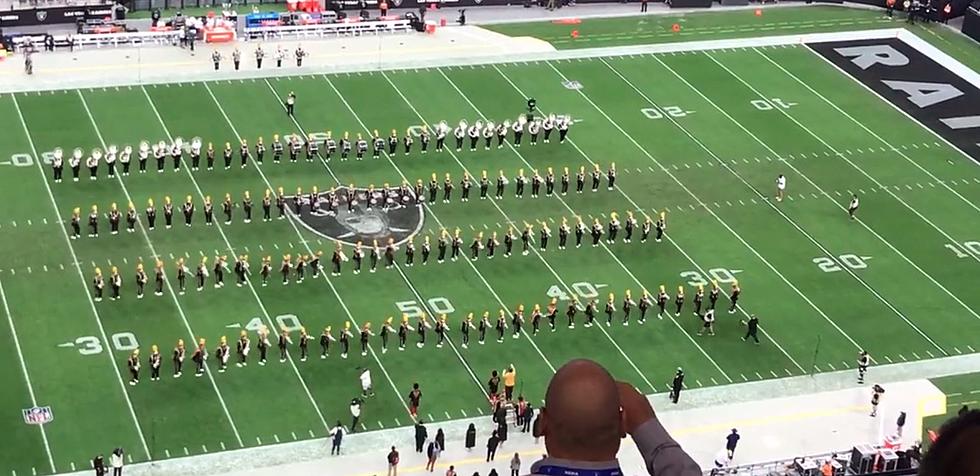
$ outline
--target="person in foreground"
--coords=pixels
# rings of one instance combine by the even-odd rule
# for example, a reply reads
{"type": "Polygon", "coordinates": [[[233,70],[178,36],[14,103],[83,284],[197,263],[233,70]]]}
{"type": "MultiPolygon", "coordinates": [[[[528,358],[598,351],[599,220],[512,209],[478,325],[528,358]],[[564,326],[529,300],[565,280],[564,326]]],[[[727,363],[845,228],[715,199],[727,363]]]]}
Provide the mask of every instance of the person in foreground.
{"type": "Polygon", "coordinates": [[[548,456],[534,463],[530,471],[532,475],[557,476],[572,474],[599,476],[619,476],[623,474],[617,459],[621,441],[628,433],[633,438],[651,476],[701,476],[701,469],[667,432],[658,420],[648,399],[628,383],[615,381],[605,369],[593,361],[581,359],[568,362],[556,372],[547,389],[545,405],[540,411],[534,437],[543,436],[548,456]]]}
{"type": "Polygon", "coordinates": [[[980,446],[980,410],[972,410],[961,414],[945,423],[940,429],[938,438],[927,452],[918,472],[919,476],[980,476],[980,455],[977,451],[980,446]]]}

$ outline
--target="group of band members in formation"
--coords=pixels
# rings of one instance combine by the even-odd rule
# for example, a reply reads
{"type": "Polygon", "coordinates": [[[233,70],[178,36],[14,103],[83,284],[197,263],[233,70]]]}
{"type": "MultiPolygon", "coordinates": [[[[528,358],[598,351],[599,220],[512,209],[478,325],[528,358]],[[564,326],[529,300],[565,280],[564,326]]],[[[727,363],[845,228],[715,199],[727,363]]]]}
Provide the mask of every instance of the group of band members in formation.
{"type": "MultiPolygon", "coordinates": [[[[564,216],[559,227],[558,249],[562,250],[571,245],[569,237],[574,234],[575,248],[581,247],[586,234],[590,234],[592,247],[599,247],[605,234],[607,244],[614,244],[619,239],[621,226],[623,243],[630,243],[638,224],[630,211],[623,227],[617,214],[613,212],[609,223],[605,225],[596,218],[590,230],[580,216],[573,230],[564,216]]],[[[390,237],[383,249],[377,239],[371,246],[364,246],[360,241],[356,243],[350,257],[345,254],[342,243],[338,242],[331,258],[332,276],[340,276],[343,264],[352,260],[353,274],[360,274],[367,256],[369,271],[374,273],[381,261],[387,270],[395,267],[399,246],[390,237]]],[[[236,285],[241,288],[248,283],[251,272],[248,255],[236,256],[233,267],[229,265],[227,255],[215,257],[213,264],[209,265],[207,255],[202,257],[194,272],[198,292],[203,290],[212,271],[214,289],[224,288],[224,274],[233,270],[237,278],[236,285]]],[[[321,259],[323,252],[318,251],[310,255],[300,254],[293,259],[291,254],[284,255],[279,268],[283,285],[288,285],[292,279],[301,284],[308,273],[316,279],[322,270],[321,259]]],[[[452,235],[443,228],[436,242],[436,262],[457,261],[463,254],[464,239],[457,228],[452,235]]],[[[108,280],[111,301],[120,299],[123,280],[117,267],[113,266],[107,280],[100,268],[96,268],[93,280],[94,300],[101,303],[108,280]]],[[[519,237],[511,226],[503,237],[503,257],[510,257],[517,239],[521,239],[522,255],[528,255],[535,244],[534,225],[527,223],[519,237]]],[[[470,245],[469,259],[476,261],[482,252],[487,259],[493,259],[501,243],[495,231],[486,240],[482,231],[474,236],[470,245]]],[[[661,241],[666,227],[666,215],[663,211],[655,224],[648,218],[640,227],[640,241],[645,242],[655,228],[655,241],[661,241]]],[[[176,275],[179,294],[184,294],[188,277],[192,274],[182,257],[176,261],[176,275]]],[[[141,261],[137,266],[135,279],[137,298],[142,299],[150,279],[141,261]]],[[[155,294],[162,297],[166,275],[165,262],[157,260],[155,266],[155,294]]],[[[267,286],[274,271],[271,255],[262,258],[260,273],[262,286],[267,286]]],[[[542,251],[547,251],[552,232],[546,222],[542,222],[536,243],[542,251]]],[[[404,266],[410,267],[415,264],[416,247],[413,239],[405,243],[404,266]]],[[[425,236],[422,241],[420,263],[425,266],[430,261],[432,246],[429,236],[425,236]]],[[[77,226],[73,221],[73,237],[78,234],[77,226]]]]}
{"type": "MultiPolygon", "coordinates": [[[[436,348],[442,348],[452,330],[445,313],[437,319],[430,319],[423,313],[417,316],[414,327],[408,314],[403,314],[398,329],[394,328],[393,317],[385,319],[376,335],[370,322],[363,324],[357,337],[348,320],[337,337],[333,335],[331,326],[326,326],[319,337],[320,359],[328,359],[332,346],[339,345],[341,358],[347,359],[352,339],[359,338],[361,356],[368,356],[370,339],[378,335],[382,353],[387,353],[391,337],[396,335],[398,351],[404,351],[408,345],[410,333],[416,333],[415,346],[421,348],[425,346],[429,330],[436,334],[436,348]]],[[[529,317],[525,317],[525,308],[522,303],[511,313],[501,308],[493,324],[488,310],[476,321],[472,312],[459,324],[459,343],[462,348],[468,348],[472,333],[476,334],[478,344],[484,345],[488,332],[495,331],[498,344],[504,342],[508,333],[517,340],[524,331],[537,336],[545,319],[552,333],[558,330],[559,299],[553,297],[545,309],[535,303],[529,317]]],[[[635,307],[639,313],[637,324],[644,324],[648,313],[655,305],[659,308],[658,319],[670,314],[670,297],[662,284],[656,297],[645,290],[638,302],[633,300],[630,290],[626,290],[620,307],[623,326],[628,326],[635,307]]],[[[693,299],[693,314],[701,319],[703,327],[699,334],[714,335],[715,308],[720,292],[717,281],[713,281],[706,304],[704,286],[700,284],[693,299]]],[[[277,340],[280,362],[286,362],[294,342],[289,327],[281,327],[278,337],[271,337],[268,327],[262,326],[257,332],[258,365],[265,365],[272,338],[277,340]]],[[[584,328],[598,325],[599,304],[597,299],[589,299],[583,307],[574,295],[569,298],[565,314],[568,329],[574,329],[578,312],[585,314],[584,328]]],[[[248,331],[242,330],[235,346],[236,366],[241,367],[247,366],[251,347],[248,331]]],[[[214,353],[219,372],[225,372],[232,357],[232,349],[226,336],[222,336],[214,353]]],[[[206,340],[201,337],[191,356],[198,377],[204,374],[209,354],[206,340]]],[[[182,339],[177,342],[172,354],[173,377],[180,378],[187,351],[182,339]]],[[[304,363],[309,358],[311,343],[314,339],[304,327],[298,327],[299,360],[304,363]]],[[[162,357],[157,346],[153,344],[148,363],[153,381],[159,381],[162,357]]],[[[128,365],[131,375],[130,385],[138,383],[142,364],[138,348],[129,356],[128,365]]],[[[607,327],[612,325],[617,309],[615,295],[610,293],[604,308],[607,327]]],[[[684,286],[679,286],[677,295],[673,299],[674,317],[681,315],[685,301],[684,286]]],[[[734,281],[731,288],[729,313],[734,314],[740,293],[738,282],[734,281]]],[[[756,334],[758,319],[751,315],[748,321],[741,322],[749,328],[744,340],[752,336],[758,344],[756,334]]]]}
{"type": "MultiPolygon", "coordinates": [[[[121,148],[110,144],[104,152],[101,148],[94,148],[87,156],[82,149],[76,148],[66,160],[74,181],[79,182],[82,164],[89,170],[89,180],[97,180],[99,167],[104,161],[109,177],[116,177],[117,163],[122,176],[129,176],[134,152],[137,160],[138,173],[146,173],[151,155],[155,160],[157,173],[163,173],[169,156],[174,171],[179,172],[184,161],[183,155],[189,152],[191,169],[196,171],[202,167],[201,160],[203,154],[206,170],[214,170],[217,151],[211,141],[205,146],[200,138],[194,138],[188,143],[178,137],[170,143],[163,141],[151,145],[147,140],[140,143],[137,150],[128,145],[121,148]]],[[[453,130],[443,121],[430,130],[428,125],[417,128],[420,154],[426,154],[432,134],[436,138],[435,152],[444,151],[446,137],[451,132],[455,138],[456,151],[461,151],[468,136],[470,150],[476,150],[482,138],[484,150],[490,150],[496,138],[496,148],[502,148],[509,132],[513,133],[512,145],[519,148],[526,128],[530,145],[537,145],[539,135],[543,136],[543,142],[550,142],[552,131],[558,129],[560,143],[565,141],[571,120],[566,116],[547,116],[540,120],[533,119],[529,122],[523,115],[512,123],[508,120],[498,124],[478,121],[471,125],[462,120],[453,130]]],[[[356,160],[362,160],[369,149],[369,140],[356,133],[356,140],[351,139],[350,133],[345,132],[339,141],[334,139],[329,130],[322,142],[311,135],[305,138],[295,134],[282,138],[276,133],[271,144],[272,162],[279,163],[287,152],[291,162],[296,162],[305,151],[305,159],[311,162],[318,158],[328,160],[339,154],[340,161],[347,161],[352,152],[356,160]]],[[[393,157],[401,143],[405,155],[410,155],[416,139],[410,128],[401,138],[394,128],[386,139],[375,130],[370,142],[372,158],[378,158],[383,152],[393,157]]],[[[253,155],[258,163],[263,163],[267,147],[260,136],[252,148],[245,139],[241,140],[238,149],[240,167],[245,169],[253,155]]],[[[63,179],[66,158],[63,150],[59,148],[52,153],[53,180],[59,184],[63,179]]],[[[222,153],[224,168],[231,169],[235,152],[231,142],[226,142],[222,153]]]]}
{"type": "MultiPolygon", "coordinates": [[[[371,184],[367,189],[359,190],[352,184],[340,191],[332,187],[323,197],[316,185],[306,194],[300,186],[292,197],[286,196],[283,188],[279,187],[275,194],[267,188],[261,202],[264,223],[271,221],[273,204],[277,209],[277,219],[283,219],[290,203],[295,214],[300,215],[306,207],[310,213],[334,214],[342,204],[350,212],[362,201],[370,211],[375,207],[386,209],[395,206],[424,206],[427,195],[429,205],[435,203],[441,190],[443,203],[451,203],[456,185],[450,174],[446,173],[442,183],[434,173],[427,187],[420,178],[412,188],[407,181],[396,187],[385,184],[380,189],[371,184]]],[[[554,171],[550,166],[543,177],[535,170],[529,179],[521,168],[514,180],[515,184],[514,193],[516,198],[523,198],[530,183],[530,198],[539,198],[543,184],[545,196],[553,196],[558,189],[562,195],[568,194],[571,179],[569,169],[565,167],[557,189],[554,171]]],[[[250,192],[245,191],[239,204],[227,192],[221,205],[225,224],[232,224],[235,208],[241,207],[244,214],[244,223],[251,223],[254,204],[250,192]]],[[[473,186],[478,186],[480,200],[489,198],[490,182],[487,172],[483,171],[480,181],[476,183],[467,172],[459,183],[461,200],[468,203],[473,186]]],[[[117,234],[124,214],[114,202],[106,215],[113,235],[117,234]]],[[[180,209],[183,214],[185,226],[192,226],[196,206],[192,196],[188,195],[180,209]]],[[[89,237],[98,237],[100,218],[98,206],[94,204],[88,217],[89,237]]],[[[130,203],[125,214],[127,232],[134,232],[139,219],[139,214],[134,204],[130,203]]],[[[496,180],[494,198],[503,199],[510,180],[501,169],[496,180]]],[[[166,195],[163,206],[164,224],[167,229],[173,226],[174,205],[170,197],[166,195]]],[[[154,231],[156,225],[157,209],[154,201],[150,198],[145,213],[147,228],[154,231]]],[[[74,208],[71,218],[72,239],[81,237],[81,208],[74,208]]],[[[214,204],[210,196],[205,196],[203,208],[205,225],[214,225],[214,204]]],[[[597,163],[591,174],[591,192],[600,190],[603,173],[597,163]]],[[[587,179],[585,167],[581,167],[576,176],[576,193],[584,193],[587,179]]],[[[615,189],[616,171],[614,162],[605,173],[607,190],[615,189]]],[[[626,226],[631,226],[628,219],[626,226]]]]}

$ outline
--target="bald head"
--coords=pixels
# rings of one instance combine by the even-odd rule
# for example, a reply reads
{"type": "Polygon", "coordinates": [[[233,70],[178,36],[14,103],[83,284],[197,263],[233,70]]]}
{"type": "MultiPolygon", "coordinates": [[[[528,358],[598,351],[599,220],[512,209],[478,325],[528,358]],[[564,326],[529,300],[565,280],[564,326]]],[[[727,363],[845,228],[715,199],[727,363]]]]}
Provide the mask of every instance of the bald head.
{"type": "Polygon", "coordinates": [[[581,359],[568,362],[557,371],[547,388],[545,409],[543,415],[542,429],[549,454],[554,457],[583,460],[606,461],[614,458],[619,448],[621,438],[625,435],[620,408],[620,397],[617,383],[605,369],[593,361],[581,359]]]}

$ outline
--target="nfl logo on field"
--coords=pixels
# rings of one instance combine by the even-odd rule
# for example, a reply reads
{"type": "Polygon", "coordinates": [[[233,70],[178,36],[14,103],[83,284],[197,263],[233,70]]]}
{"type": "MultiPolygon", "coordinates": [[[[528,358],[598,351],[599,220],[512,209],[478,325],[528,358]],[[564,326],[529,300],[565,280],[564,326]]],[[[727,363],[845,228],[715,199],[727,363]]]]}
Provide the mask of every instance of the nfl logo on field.
{"type": "Polygon", "coordinates": [[[53,420],[53,413],[50,406],[44,407],[35,407],[22,410],[25,423],[35,425],[39,425],[49,423],[53,420]]]}

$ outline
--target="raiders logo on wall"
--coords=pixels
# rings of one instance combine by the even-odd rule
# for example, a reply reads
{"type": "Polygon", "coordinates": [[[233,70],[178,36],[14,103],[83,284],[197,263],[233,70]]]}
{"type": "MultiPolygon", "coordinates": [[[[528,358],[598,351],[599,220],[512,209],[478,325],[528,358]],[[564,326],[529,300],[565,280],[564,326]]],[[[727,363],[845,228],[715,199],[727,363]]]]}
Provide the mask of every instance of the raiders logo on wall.
{"type": "Polygon", "coordinates": [[[368,190],[356,188],[354,207],[348,207],[346,200],[349,190],[345,187],[335,188],[336,206],[330,207],[328,193],[323,192],[318,195],[315,209],[311,208],[309,196],[301,197],[302,209],[298,217],[292,205],[294,196],[287,197],[289,216],[296,219],[305,227],[316,234],[329,239],[352,245],[358,242],[371,243],[375,240],[383,244],[391,237],[396,244],[401,244],[421,230],[424,218],[423,209],[415,204],[415,195],[408,197],[392,196],[386,204],[379,189],[374,191],[374,197],[368,197],[368,190]],[[373,198],[372,206],[368,209],[368,201],[373,198]]]}
{"type": "Polygon", "coordinates": [[[36,13],[36,17],[37,21],[43,23],[47,19],[48,13],[46,10],[37,10],[36,13]]]}

